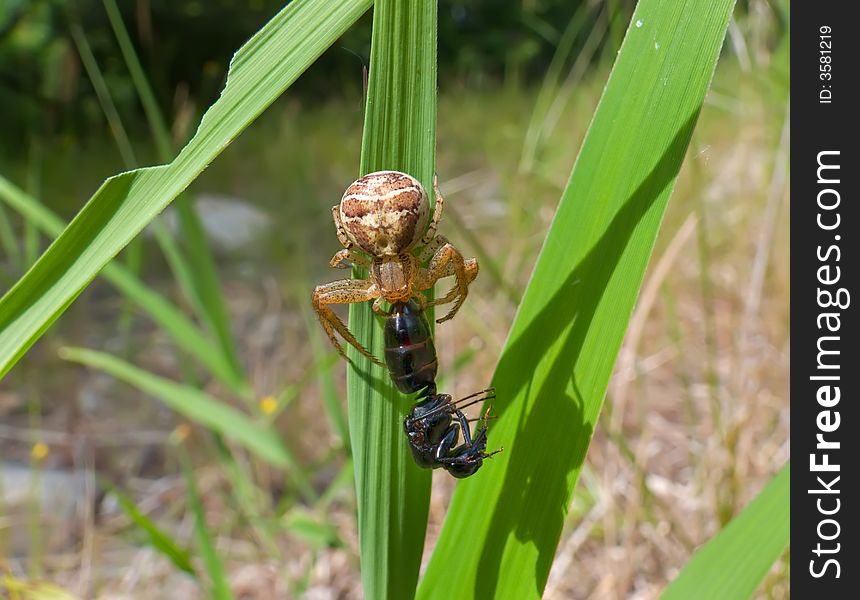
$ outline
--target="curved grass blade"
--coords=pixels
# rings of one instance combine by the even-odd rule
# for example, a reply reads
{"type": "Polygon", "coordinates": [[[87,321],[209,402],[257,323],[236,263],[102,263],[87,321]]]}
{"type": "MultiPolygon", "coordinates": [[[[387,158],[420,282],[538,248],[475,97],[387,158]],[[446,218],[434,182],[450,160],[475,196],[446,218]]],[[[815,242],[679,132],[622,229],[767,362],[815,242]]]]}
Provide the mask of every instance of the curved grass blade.
{"type": "Polygon", "coordinates": [[[223,564],[217,553],[215,541],[206,521],[204,507],[194,479],[194,473],[190,459],[184,449],[180,447],[179,454],[183,476],[186,482],[189,505],[194,518],[194,531],[200,553],[211,582],[210,590],[210,597],[216,600],[230,600],[234,597],[231,590],[223,564]]]}
{"type": "Polygon", "coordinates": [[[490,430],[491,446],[506,448],[474,477],[459,484],[418,594],[419,598],[443,597],[456,589],[460,597],[534,599],[542,594],[572,495],[663,214],[712,75],[728,23],[734,0],[641,0],[636,11],[518,311],[494,377],[499,417],[490,430]]]}
{"type": "Polygon", "coordinates": [[[661,600],[681,600],[689,598],[723,600],[746,599],[752,596],[772,565],[786,549],[790,536],[790,462],[782,468],[756,497],[725,528],[698,550],[661,596],[661,600]]]}
{"type": "MultiPolygon", "coordinates": [[[[169,235],[161,231],[157,236],[174,271],[200,317],[213,332],[220,346],[222,354],[238,377],[245,379],[231,331],[228,312],[218,277],[214,259],[200,219],[189,197],[179,196],[176,206],[184,244],[188,249],[191,263],[195,265],[194,269],[182,272],[188,277],[180,276],[181,261],[169,235]]],[[[115,0],[103,0],[103,4],[121,52],[144,111],[155,142],[159,160],[167,162],[173,154],[170,134],[144,70],[137,56],[115,0]]]]}
{"type": "MultiPolygon", "coordinates": [[[[407,400],[394,389],[385,370],[375,366],[350,348],[350,357],[354,366],[348,369],[349,426],[355,467],[362,580],[365,597],[377,599],[408,599],[414,595],[422,553],[429,505],[430,473],[416,468],[400,425],[409,405],[407,400]]],[[[434,169],[436,118],[436,0],[380,0],[375,3],[365,125],[362,143],[361,174],[389,168],[410,173],[431,190],[434,169]]],[[[368,303],[350,305],[349,324],[355,335],[377,356],[383,355],[382,330],[368,303]]],[[[366,277],[366,273],[356,269],[353,276],[366,277]]]]}
{"type": "MultiPolygon", "coordinates": [[[[101,275],[128,298],[137,303],[171,338],[176,345],[206,367],[212,375],[242,397],[247,397],[250,389],[247,383],[225,358],[186,316],[164,297],[145,284],[130,271],[117,262],[112,262],[103,269],[101,275]]],[[[64,227],[62,220],[37,200],[0,175],[0,198],[39,230],[50,236],[59,236],[64,227]]]]}
{"type": "Polygon", "coordinates": [[[180,384],[155,375],[108,354],[80,348],[66,348],[59,351],[62,358],[102,370],[121,380],[161,399],[168,407],[194,422],[240,444],[260,458],[278,467],[289,467],[290,474],[300,491],[309,499],[314,499],[316,495],[295,458],[283,444],[274,428],[255,422],[243,413],[196,388],[180,384]]]}
{"type": "Polygon", "coordinates": [[[127,172],[108,179],[30,270],[0,301],[0,376],[4,375],[114,256],[205,169],[212,160],[279,95],[370,6],[372,0],[343,0],[335,5],[324,0],[296,0],[283,9],[238,51],[231,62],[226,85],[220,97],[205,114],[194,137],[170,164],[127,172]]]}
{"type": "Polygon", "coordinates": [[[107,488],[110,493],[114,495],[122,509],[137,527],[146,533],[152,546],[160,553],[172,562],[174,566],[197,579],[197,574],[191,562],[191,557],[189,552],[181,547],[170,535],[159,527],[145,514],[140,511],[132,499],[122,493],[109,483],[102,481],[102,485],[107,488]]]}

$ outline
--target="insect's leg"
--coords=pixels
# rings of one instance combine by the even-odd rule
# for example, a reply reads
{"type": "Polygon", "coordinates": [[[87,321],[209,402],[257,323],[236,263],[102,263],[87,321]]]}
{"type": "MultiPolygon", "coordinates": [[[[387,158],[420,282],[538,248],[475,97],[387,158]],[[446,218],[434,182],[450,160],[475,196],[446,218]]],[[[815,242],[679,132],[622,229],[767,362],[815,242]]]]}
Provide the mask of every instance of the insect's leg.
{"type": "Polygon", "coordinates": [[[451,460],[451,454],[457,443],[459,435],[459,425],[455,423],[448,428],[437,447],[436,454],[436,460],[441,463],[444,463],[451,460]]]}
{"type": "Polygon", "coordinates": [[[344,304],[360,302],[374,299],[379,296],[374,285],[369,280],[351,280],[347,279],[321,285],[316,287],[313,294],[313,306],[318,315],[320,322],[332,343],[340,354],[346,358],[346,353],[335,335],[335,331],[341,335],[345,340],[352,345],[363,355],[379,366],[384,367],[382,363],[371,354],[353,335],[345,324],[328,305],[335,304],[344,304]]]}
{"type": "Polygon", "coordinates": [[[473,444],[471,433],[467,416],[461,411],[456,409],[455,413],[458,421],[462,430],[463,440],[464,438],[464,443],[468,448],[472,448],[473,444]]]}
{"type": "Polygon", "coordinates": [[[361,266],[367,269],[370,269],[370,261],[365,257],[351,249],[344,249],[337,252],[330,261],[330,266],[334,268],[348,268],[351,266],[347,262],[361,266]]]}

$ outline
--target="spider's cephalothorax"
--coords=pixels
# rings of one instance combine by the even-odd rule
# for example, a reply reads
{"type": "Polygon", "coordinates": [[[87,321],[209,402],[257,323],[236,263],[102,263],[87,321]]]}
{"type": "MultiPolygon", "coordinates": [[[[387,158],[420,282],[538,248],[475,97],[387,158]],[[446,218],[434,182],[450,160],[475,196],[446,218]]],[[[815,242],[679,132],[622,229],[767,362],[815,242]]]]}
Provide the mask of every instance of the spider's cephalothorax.
{"type": "Polygon", "coordinates": [[[476,259],[467,259],[442,236],[436,234],[444,203],[434,177],[435,209],[429,222],[429,198],[421,183],[410,175],[395,171],[380,171],[363,176],[348,187],[339,204],[332,208],[338,239],[345,248],[335,254],[330,262],[332,267],[347,267],[349,262],[369,269],[368,279],[344,279],[316,287],[313,296],[314,307],[329,338],[340,353],[346,356],[336,336],[335,331],[377,365],[384,366],[360,344],[329,305],[344,304],[374,300],[373,309],[377,314],[388,316],[380,307],[383,300],[393,304],[417,298],[421,308],[453,302],[451,310],[436,322],[441,323],[453,317],[467,296],[468,286],[478,274],[478,265],[476,259]],[[421,292],[432,287],[439,278],[455,276],[455,286],[444,296],[427,303],[421,292]],[[420,253],[412,253],[418,247],[422,248],[420,253]]]}

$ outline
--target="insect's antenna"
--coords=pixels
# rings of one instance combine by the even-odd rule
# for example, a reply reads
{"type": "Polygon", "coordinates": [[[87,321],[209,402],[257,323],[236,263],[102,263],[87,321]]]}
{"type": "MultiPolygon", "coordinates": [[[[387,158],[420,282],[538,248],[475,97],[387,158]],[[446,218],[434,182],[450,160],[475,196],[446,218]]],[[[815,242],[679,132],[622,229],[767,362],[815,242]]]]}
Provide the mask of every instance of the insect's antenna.
{"type": "Polygon", "coordinates": [[[456,404],[465,400],[467,400],[486,393],[493,394],[492,398],[495,398],[495,388],[486,388],[486,389],[479,391],[459,399],[454,403],[456,404]]]}
{"type": "Polygon", "coordinates": [[[460,410],[486,400],[491,400],[496,398],[495,393],[495,388],[488,388],[469,395],[456,401],[443,404],[425,413],[420,417],[413,417],[409,419],[410,423],[435,415],[441,412],[453,412],[448,406],[453,406],[455,410],[460,410]],[[465,404],[459,404],[472,398],[477,398],[465,404]]]}
{"type": "Polygon", "coordinates": [[[499,417],[496,415],[484,415],[484,416],[472,418],[467,419],[467,421],[471,423],[476,422],[480,422],[497,419],[499,417]]]}
{"type": "MultiPolygon", "coordinates": [[[[454,401],[454,404],[458,404],[476,396],[480,396],[482,394],[490,394],[484,400],[493,400],[496,396],[496,388],[488,388],[474,393],[454,401]]],[[[464,406],[470,406],[475,403],[473,402],[464,406]]]]}
{"type": "Polygon", "coordinates": [[[489,395],[485,397],[481,397],[464,404],[458,404],[464,400],[461,400],[454,404],[456,410],[461,410],[468,407],[486,400],[491,400],[497,397],[494,395],[489,395]]]}
{"type": "Polygon", "coordinates": [[[473,405],[479,402],[496,399],[495,388],[489,388],[475,393],[460,399],[454,402],[454,405],[458,411],[473,405]],[[463,404],[465,401],[475,397],[480,396],[476,400],[463,404]]]}
{"type": "MultiPolygon", "coordinates": [[[[496,398],[494,388],[490,388],[477,392],[451,403],[450,403],[456,410],[460,410],[486,400],[491,400],[496,398]],[[461,405],[461,403],[477,396],[481,396],[470,402],[461,405]],[[482,396],[482,394],[487,394],[486,396],[482,396]]],[[[423,418],[448,410],[448,405],[442,405],[425,414],[423,418]]]]}

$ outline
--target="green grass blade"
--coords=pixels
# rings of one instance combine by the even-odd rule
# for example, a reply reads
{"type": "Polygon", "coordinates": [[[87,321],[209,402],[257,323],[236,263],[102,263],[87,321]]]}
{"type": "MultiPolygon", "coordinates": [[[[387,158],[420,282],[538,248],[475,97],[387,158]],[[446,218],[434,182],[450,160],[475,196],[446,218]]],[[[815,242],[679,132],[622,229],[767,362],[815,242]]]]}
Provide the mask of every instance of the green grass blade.
{"type": "MultiPolygon", "coordinates": [[[[311,308],[306,301],[306,295],[302,294],[297,300],[300,307],[301,314],[306,326],[310,343],[311,352],[315,364],[314,371],[330,427],[338,434],[344,447],[348,450],[350,446],[349,429],[346,415],[341,403],[342,399],[338,392],[335,382],[327,365],[327,361],[331,356],[331,346],[324,334],[311,308]]],[[[308,290],[309,284],[302,287],[303,291],[308,290]]]]}
{"type": "Polygon", "coordinates": [[[202,559],[211,582],[210,597],[219,600],[231,600],[233,597],[222,562],[217,553],[214,539],[206,521],[204,508],[194,480],[194,472],[189,458],[184,450],[180,448],[180,460],[183,474],[187,487],[186,493],[191,511],[194,517],[194,532],[202,559]]]}
{"type": "Polygon", "coordinates": [[[77,23],[73,23],[70,27],[71,36],[78,50],[79,55],[95,92],[100,105],[111,130],[113,137],[126,168],[131,168],[139,164],[124,126],[109,91],[108,86],[93,54],[88,40],[82,28],[77,23]]]}
{"type": "Polygon", "coordinates": [[[158,154],[161,160],[168,160],[173,150],[168,129],[144,70],[139,60],[115,0],[103,0],[104,7],[126,65],[144,110],[152,134],[155,141],[158,154]]]}
{"type": "MultiPolygon", "coordinates": [[[[356,352],[349,351],[356,368],[349,368],[347,381],[350,435],[355,466],[362,579],[365,597],[407,599],[414,595],[422,553],[429,505],[430,473],[416,468],[400,425],[409,407],[409,401],[395,391],[385,370],[374,366],[356,352]]],[[[390,169],[408,172],[431,190],[434,168],[436,119],[436,29],[437,9],[435,0],[380,0],[375,4],[366,111],[362,148],[361,173],[390,169]]],[[[356,336],[378,357],[382,356],[382,327],[372,314],[369,303],[350,305],[349,324],[356,336]]],[[[354,275],[363,277],[367,275],[356,269],[354,275]]]]}
{"type": "Polygon", "coordinates": [[[194,267],[191,272],[193,291],[197,298],[201,318],[209,326],[217,341],[221,352],[237,376],[244,378],[243,370],[237,353],[235,341],[232,336],[229,316],[212,253],[198,214],[187,196],[182,196],[176,204],[182,235],[189,261],[194,267]]]}
{"type": "MultiPolygon", "coordinates": [[[[206,367],[211,374],[240,396],[247,395],[248,385],[232,368],[222,355],[185,315],[131,272],[114,261],[103,269],[102,275],[123,294],[134,301],[169,335],[176,345],[206,367]]],[[[62,232],[64,225],[61,219],[38,201],[0,175],[0,199],[46,235],[57,236],[62,232]]]]}
{"type": "Polygon", "coordinates": [[[4,375],[112,258],[203,171],[205,167],[369,7],[371,0],[344,0],[335,6],[324,0],[296,0],[281,11],[236,53],[231,63],[226,86],[220,97],[205,114],[194,137],[169,165],[136,170],[109,178],[99,189],[77,216],[30,270],[0,301],[0,376],[4,375]]]}
{"type": "Polygon", "coordinates": [[[160,528],[146,515],[141,512],[131,498],[127,497],[114,487],[104,482],[110,493],[114,495],[122,509],[135,525],[147,534],[150,543],[155,549],[169,560],[179,569],[196,578],[196,573],[191,562],[191,557],[188,551],[180,547],[172,537],[160,528]]]}
{"type": "Polygon", "coordinates": [[[612,370],[665,209],[718,58],[734,0],[641,0],[635,14],[534,270],[493,379],[499,399],[493,404],[500,418],[489,427],[490,446],[506,448],[473,477],[459,484],[417,596],[436,599],[456,590],[460,597],[538,599],[543,591],[573,491],[590,442],[612,370]]]}
{"type": "Polygon", "coordinates": [[[21,262],[21,252],[18,246],[18,240],[11,223],[5,210],[0,204],[0,246],[2,246],[4,252],[12,266],[17,269],[23,268],[21,262]]]}
{"type": "MultiPolygon", "coordinates": [[[[192,300],[199,315],[206,322],[218,341],[223,356],[237,378],[245,379],[231,332],[230,323],[214,260],[200,220],[189,198],[181,197],[177,200],[177,209],[184,242],[189,251],[189,258],[196,267],[192,270],[184,269],[184,262],[172,243],[172,239],[162,230],[157,231],[157,238],[179,282],[192,300]]],[[[103,0],[104,6],[125,62],[143,108],[152,134],[156,144],[159,160],[168,162],[173,153],[169,131],[146,75],[138,58],[118,8],[114,0],[103,0]]]]}
{"type": "Polygon", "coordinates": [[[193,387],[179,384],[155,375],[108,354],[80,348],[63,348],[60,353],[62,358],[102,370],[119,379],[162,400],[168,407],[194,422],[240,444],[262,459],[280,467],[291,467],[290,473],[298,488],[309,498],[316,496],[294,457],[282,443],[278,434],[273,428],[257,423],[238,410],[193,387]]]}
{"type": "Polygon", "coordinates": [[[308,542],[316,549],[342,547],[345,545],[338,535],[337,528],[330,523],[315,517],[308,513],[304,509],[296,508],[285,515],[282,520],[284,529],[308,542]]]}
{"type": "Polygon", "coordinates": [[[700,600],[740,600],[752,597],[767,572],[788,546],[790,535],[790,464],[786,464],[745,509],[714,537],[699,549],[661,596],[661,600],[681,600],[689,598],[700,600]]]}

